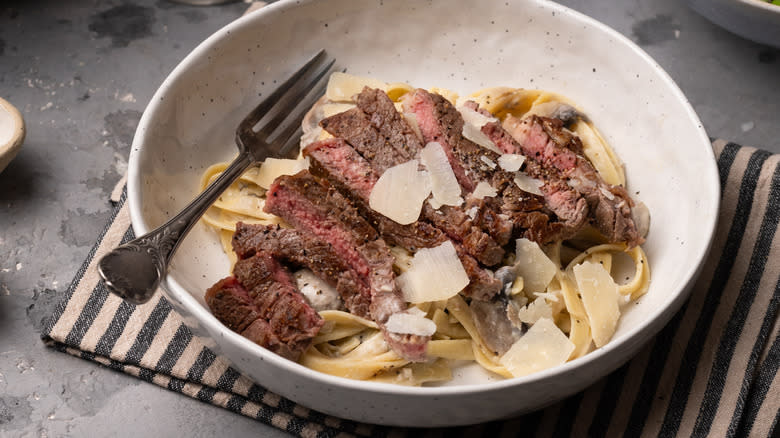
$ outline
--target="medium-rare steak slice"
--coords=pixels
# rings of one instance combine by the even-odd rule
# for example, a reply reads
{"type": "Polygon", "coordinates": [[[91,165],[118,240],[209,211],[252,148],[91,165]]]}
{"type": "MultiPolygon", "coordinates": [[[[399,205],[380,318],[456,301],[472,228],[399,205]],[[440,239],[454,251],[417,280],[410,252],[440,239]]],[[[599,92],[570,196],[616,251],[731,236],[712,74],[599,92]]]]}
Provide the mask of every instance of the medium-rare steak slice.
{"type": "Polygon", "coordinates": [[[426,142],[437,142],[441,144],[446,154],[458,181],[467,193],[471,193],[479,181],[490,181],[493,171],[480,157],[485,149],[465,139],[462,135],[464,121],[457,109],[446,99],[440,95],[421,89],[418,89],[404,97],[403,103],[405,110],[415,114],[419,128],[426,142]]]}
{"type": "Polygon", "coordinates": [[[514,183],[514,175],[498,167],[499,155],[495,152],[480,146],[462,136],[464,121],[457,109],[445,97],[419,89],[405,99],[404,104],[407,109],[415,113],[422,133],[425,140],[439,142],[447,153],[451,166],[464,169],[466,184],[462,183],[464,189],[470,191],[468,187],[475,187],[478,181],[488,182],[502,196],[503,204],[495,205],[488,203],[495,213],[499,212],[509,217],[509,220],[504,220],[501,214],[493,214],[496,220],[488,222],[491,236],[497,236],[507,228],[506,222],[514,226],[514,235],[529,238],[543,244],[561,237],[563,227],[554,221],[544,209],[544,204],[539,196],[524,192],[514,183]],[[526,208],[519,209],[520,204],[526,208]],[[535,197],[537,202],[531,202],[535,197]]]}
{"type": "MultiPolygon", "coordinates": [[[[353,202],[361,214],[369,220],[388,243],[395,244],[413,252],[420,248],[436,247],[448,238],[438,229],[425,222],[417,221],[408,225],[401,225],[370,209],[368,203],[369,195],[379,177],[367,161],[342,139],[329,139],[313,143],[305,148],[303,152],[310,160],[310,172],[318,178],[325,180],[353,202]]],[[[471,281],[462,293],[466,296],[481,299],[489,299],[500,290],[500,282],[488,272],[481,268],[475,259],[465,250],[461,244],[455,243],[459,257],[471,281]]]]}
{"type": "MultiPolygon", "coordinates": [[[[321,186],[307,170],[294,175],[278,177],[268,190],[265,211],[281,217],[301,232],[311,234],[327,242],[342,259],[344,264],[356,273],[356,278],[365,286],[353,288],[353,296],[345,300],[345,304],[352,313],[374,320],[382,328],[392,314],[405,310],[406,305],[396,284],[393,269],[394,259],[385,242],[348,201],[334,189],[321,186]]],[[[428,337],[399,336],[383,330],[386,340],[397,353],[408,360],[417,361],[423,360],[428,337]]]]}
{"type": "Polygon", "coordinates": [[[408,225],[402,225],[376,212],[369,207],[369,196],[379,177],[367,161],[353,148],[342,139],[334,138],[312,143],[304,149],[303,154],[310,159],[310,174],[332,186],[351,201],[359,211],[388,243],[400,246],[411,251],[421,248],[433,247],[447,240],[446,236],[438,229],[425,222],[417,221],[408,225]]]}
{"type": "MultiPolygon", "coordinates": [[[[320,123],[321,127],[335,137],[344,139],[370,164],[377,176],[389,168],[406,162],[416,157],[422,145],[411,127],[396,110],[394,105],[384,92],[366,87],[358,97],[358,107],[323,119],[320,123]]],[[[483,237],[484,231],[472,224],[470,218],[460,209],[448,206],[443,206],[436,210],[425,202],[422,213],[423,219],[440,229],[456,242],[464,242],[471,233],[477,234],[468,240],[482,242],[482,246],[466,246],[467,251],[481,262],[489,266],[499,263],[503,255],[502,242],[496,242],[495,236],[483,237]]]]}
{"type": "Polygon", "coordinates": [[[346,265],[343,260],[329,243],[311,234],[302,232],[298,230],[269,225],[249,224],[238,222],[232,240],[232,248],[240,259],[250,257],[256,253],[266,253],[288,265],[310,269],[316,276],[336,288],[343,303],[349,303],[348,308],[356,309],[364,315],[368,312],[368,304],[353,301],[357,298],[370,295],[367,285],[358,280],[356,272],[346,265]],[[362,292],[355,293],[356,289],[362,292]]]}
{"type": "MultiPolygon", "coordinates": [[[[557,217],[562,223],[562,230],[563,238],[572,236],[587,222],[589,210],[587,201],[575,190],[570,187],[557,169],[553,168],[545,168],[533,159],[528,159],[523,164],[522,170],[531,177],[543,182],[543,185],[539,188],[544,198],[544,203],[557,217]]],[[[490,122],[483,126],[481,130],[498,148],[507,153],[522,153],[522,149],[507,131],[503,128],[499,122],[490,122]]]]}
{"type": "Polygon", "coordinates": [[[632,218],[631,211],[633,203],[625,188],[609,184],[604,181],[585,157],[581,155],[582,147],[580,139],[564,130],[561,120],[532,116],[521,120],[510,115],[504,120],[503,127],[516,141],[516,146],[520,149],[512,153],[522,153],[538,163],[544,168],[557,170],[568,180],[568,184],[584,196],[590,209],[590,217],[599,231],[611,242],[626,242],[632,247],[641,244],[644,240],[639,234],[632,218]]]}
{"type": "Polygon", "coordinates": [[[257,254],[251,257],[238,261],[234,268],[234,277],[229,277],[219,281],[206,292],[206,302],[215,316],[228,327],[273,352],[292,360],[297,360],[308,347],[324,322],[320,316],[312,309],[298,290],[290,273],[269,255],[257,254]]]}
{"type": "Polygon", "coordinates": [[[382,138],[399,152],[398,156],[407,156],[406,161],[416,157],[424,145],[407,121],[398,112],[394,104],[384,91],[366,87],[357,97],[357,107],[369,116],[372,126],[376,128],[382,138]]]}
{"type": "Polygon", "coordinates": [[[354,108],[321,120],[320,125],[323,129],[336,137],[345,139],[351,145],[367,160],[371,163],[372,167],[380,174],[389,168],[414,158],[414,154],[410,154],[402,148],[397,148],[390,144],[390,137],[385,138],[374,126],[369,116],[358,108],[354,108]]]}

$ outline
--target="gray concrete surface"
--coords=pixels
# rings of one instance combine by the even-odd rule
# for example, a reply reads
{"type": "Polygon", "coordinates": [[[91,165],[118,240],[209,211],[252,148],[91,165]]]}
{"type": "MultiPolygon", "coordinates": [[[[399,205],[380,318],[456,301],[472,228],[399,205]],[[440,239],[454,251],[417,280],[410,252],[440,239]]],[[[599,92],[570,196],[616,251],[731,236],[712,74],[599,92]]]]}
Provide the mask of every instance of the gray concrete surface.
{"type": "MultiPolygon", "coordinates": [[[[108,194],[125,169],[133,131],[149,98],[167,74],[194,46],[217,29],[239,16],[248,6],[241,2],[211,7],[192,7],[163,0],[55,1],[31,0],[0,3],[0,95],[16,105],[25,117],[29,134],[20,154],[0,176],[0,436],[286,436],[283,433],[254,421],[76,358],[46,349],[38,337],[44,320],[65,290],[109,215],[108,194]]],[[[599,19],[640,44],[665,68],[692,102],[710,135],[780,152],[780,51],[746,41],[713,25],[676,0],[624,1],[564,0],[564,4],[599,19]]]]}

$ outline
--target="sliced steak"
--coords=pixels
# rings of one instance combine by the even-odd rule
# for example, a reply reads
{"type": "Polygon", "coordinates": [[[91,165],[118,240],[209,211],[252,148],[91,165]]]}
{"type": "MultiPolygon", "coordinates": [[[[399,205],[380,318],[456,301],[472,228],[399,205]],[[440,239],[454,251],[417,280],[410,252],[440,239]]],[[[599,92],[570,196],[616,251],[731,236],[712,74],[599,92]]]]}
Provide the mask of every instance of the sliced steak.
{"type": "Polygon", "coordinates": [[[324,322],[317,312],[312,309],[298,290],[290,273],[268,254],[257,254],[251,257],[238,261],[234,268],[234,277],[229,277],[218,282],[206,292],[206,301],[215,316],[227,326],[256,343],[288,359],[295,360],[308,348],[324,322]]]}
{"type": "Polygon", "coordinates": [[[390,144],[391,137],[382,135],[372,122],[371,118],[358,107],[336,114],[322,120],[319,125],[326,131],[336,137],[345,139],[351,145],[367,160],[371,163],[376,172],[380,174],[389,168],[414,158],[416,154],[411,154],[403,148],[397,148],[390,144]]]}
{"type": "MultiPolygon", "coordinates": [[[[540,189],[544,198],[544,203],[558,218],[562,223],[562,237],[566,238],[572,236],[587,222],[589,210],[587,202],[580,193],[570,187],[557,169],[553,168],[545,168],[533,159],[529,159],[524,162],[522,170],[531,177],[544,182],[540,189]]],[[[507,131],[497,122],[491,122],[482,127],[482,132],[500,149],[506,153],[516,154],[523,153],[522,149],[507,131]]]]}
{"type": "Polygon", "coordinates": [[[246,224],[238,222],[232,240],[233,249],[239,258],[250,257],[256,253],[267,253],[289,265],[306,268],[310,270],[319,278],[336,288],[344,303],[351,302],[349,308],[360,308],[360,303],[354,301],[356,297],[371,296],[366,284],[358,280],[357,273],[344,263],[342,258],[329,243],[311,234],[294,229],[282,228],[278,226],[246,224]],[[356,295],[355,290],[361,291],[356,295]]]}
{"type": "Polygon", "coordinates": [[[448,239],[439,229],[425,222],[417,221],[408,225],[402,225],[376,212],[369,207],[370,194],[379,176],[365,159],[353,148],[342,139],[328,139],[308,145],[302,153],[310,159],[310,171],[316,178],[333,186],[356,206],[359,212],[379,233],[387,242],[414,251],[419,248],[434,247],[448,239]]]}
{"type": "MultiPolygon", "coordinates": [[[[350,312],[373,320],[382,327],[393,313],[405,310],[406,305],[396,284],[392,265],[394,260],[385,242],[348,201],[334,189],[321,186],[307,170],[292,176],[282,176],[276,179],[269,189],[264,210],[281,217],[302,232],[311,234],[328,243],[342,259],[343,264],[355,272],[357,280],[365,286],[353,288],[353,297],[347,297],[345,304],[350,312]]],[[[413,361],[425,360],[418,353],[425,350],[428,338],[393,336],[383,329],[388,342],[400,356],[413,361]]]]}
{"type": "Polygon", "coordinates": [[[226,326],[237,333],[241,333],[253,322],[261,316],[261,311],[257,309],[247,291],[238,281],[235,277],[231,276],[218,281],[206,291],[205,300],[212,312],[217,318],[221,322],[226,326]]]}
{"type": "Polygon", "coordinates": [[[567,179],[570,186],[582,194],[589,206],[589,217],[600,232],[611,242],[626,242],[632,247],[641,244],[644,240],[639,234],[631,216],[632,201],[625,188],[608,184],[601,178],[588,160],[582,154],[582,145],[578,138],[565,130],[560,120],[533,116],[523,119],[508,116],[504,121],[503,127],[515,140],[520,152],[538,163],[545,169],[554,169],[567,179]]]}
{"type": "MultiPolygon", "coordinates": [[[[469,185],[463,185],[465,191],[476,185],[478,180],[488,182],[501,196],[503,202],[492,206],[493,214],[488,221],[476,221],[500,242],[506,242],[508,235],[503,233],[514,228],[514,235],[529,238],[543,244],[561,237],[563,227],[550,216],[541,197],[521,190],[514,182],[514,175],[498,167],[499,154],[476,144],[462,136],[464,120],[456,108],[446,99],[439,95],[418,89],[404,101],[404,105],[416,114],[421,131],[426,141],[438,141],[447,152],[450,162],[463,169],[469,185]],[[526,207],[520,210],[519,206],[526,207]]],[[[474,103],[470,108],[480,111],[474,103]]]]}
{"type": "MultiPolygon", "coordinates": [[[[304,155],[310,158],[310,172],[318,178],[325,180],[353,202],[360,212],[379,232],[386,241],[413,252],[420,248],[436,247],[448,239],[439,229],[426,222],[417,221],[409,225],[401,225],[371,210],[368,204],[369,196],[378,177],[368,162],[349,145],[341,139],[330,139],[311,144],[304,149],[304,155]]],[[[500,284],[490,273],[479,267],[478,263],[461,244],[455,243],[459,250],[459,256],[471,281],[462,294],[469,297],[481,299],[491,298],[500,288],[500,284]]],[[[485,216],[484,221],[491,220],[485,216]]],[[[443,215],[432,213],[438,217],[443,215]]],[[[477,235],[485,233],[472,233],[477,235]]]]}
{"type": "Polygon", "coordinates": [[[371,124],[385,141],[398,151],[398,156],[408,157],[406,161],[417,156],[424,145],[407,121],[398,112],[394,104],[384,91],[366,87],[357,97],[357,107],[370,117],[371,124]]]}
{"type": "MultiPolygon", "coordinates": [[[[369,164],[374,171],[377,178],[387,169],[415,158],[423,146],[411,127],[398,112],[389,97],[381,90],[365,88],[358,97],[357,107],[324,119],[319,123],[321,127],[335,137],[343,139],[357,151],[369,164]]],[[[460,209],[444,205],[436,211],[426,202],[423,207],[422,218],[440,229],[455,242],[473,241],[484,243],[480,246],[465,246],[468,252],[482,263],[489,266],[499,263],[503,255],[502,242],[496,242],[494,236],[483,237],[484,231],[472,224],[470,218],[460,209]]]]}
{"type": "Polygon", "coordinates": [[[437,94],[430,93],[422,89],[418,89],[406,96],[403,103],[405,111],[415,114],[419,128],[426,143],[431,142],[437,142],[441,144],[456,178],[464,190],[468,193],[472,192],[476,186],[478,180],[482,179],[475,175],[469,175],[467,171],[467,165],[460,155],[458,148],[463,125],[463,119],[454,107],[444,98],[437,94]],[[448,106],[453,108],[454,112],[447,111],[448,106]]]}

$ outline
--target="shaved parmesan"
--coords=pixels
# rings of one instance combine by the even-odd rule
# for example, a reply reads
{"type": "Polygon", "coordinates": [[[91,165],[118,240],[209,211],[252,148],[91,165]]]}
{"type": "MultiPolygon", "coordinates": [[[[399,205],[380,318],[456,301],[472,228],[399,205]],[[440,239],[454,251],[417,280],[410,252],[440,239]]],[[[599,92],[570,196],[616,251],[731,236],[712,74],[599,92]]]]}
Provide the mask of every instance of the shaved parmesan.
{"type": "Polygon", "coordinates": [[[518,319],[524,323],[533,324],[542,318],[552,319],[552,308],[548,302],[544,299],[537,299],[518,309],[517,313],[518,319]]]}
{"type": "Polygon", "coordinates": [[[515,377],[523,376],[565,363],[573,351],[575,346],[550,318],[541,318],[500,358],[499,362],[515,377]]]}
{"type": "Polygon", "coordinates": [[[477,206],[474,206],[472,207],[466,211],[466,214],[473,220],[475,219],[479,209],[478,208],[477,206]]]}
{"type": "Polygon", "coordinates": [[[465,106],[461,106],[457,108],[464,120],[462,135],[469,140],[481,146],[500,154],[502,151],[494,144],[490,138],[481,131],[481,128],[488,123],[500,121],[496,118],[487,116],[479,112],[465,106]]]}
{"type": "Polygon", "coordinates": [[[320,138],[325,131],[321,127],[317,126],[307,132],[306,132],[301,136],[300,145],[300,149],[304,148],[310,144],[320,139],[320,138]]]}
{"type": "Polygon", "coordinates": [[[397,278],[397,283],[403,293],[406,302],[416,303],[445,300],[455,295],[468,285],[469,278],[457,255],[454,245],[449,240],[436,247],[432,248],[423,248],[417,251],[412,259],[409,269],[397,278]]]}
{"type": "Polygon", "coordinates": [[[521,167],[525,160],[525,156],[520,154],[503,154],[499,157],[498,162],[499,166],[503,169],[510,172],[514,172],[520,170],[521,167]]]}
{"type": "Polygon", "coordinates": [[[352,103],[327,103],[322,105],[322,112],[323,118],[327,118],[332,116],[349,110],[355,107],[356,105],[352,103]]]}
{"type": "Polygon", "coordinates": [[[403,117],[407,122],[414,132],[419,139],[423,138],[419,125],[416,114],[411,112],[402,112],[401,113],[403,117]]]}
{"type": "Polygon", "coordinates": [[[386,170],[377,181],[372,190],[369,197],[369,206],[374,210],[400,224],[405,225],[415,222],[419,217],[423,203],[430,193],[431,189],[427,172],[418,171],[419,163],[416,159],[394,166],[386,170]]]}
{"type": "Polygon", "coordinates": [[[446,154],[439,142],[430,142],[424,147],[420,153],[420,159],[422,163],[428,171],[430,179],[433,198],[439,203],[443,205],[458,206],[464,202],[461,196],[461,188],[452,169],[446,154]]]}
{"type": "Polygon", "coordinates": [[[317,311],[342,308],[343,306],[340,296],[336,288],[330,285],[318,277],[311,271],[307,269],[296,271],[294,275],[297,285],[300,291],[307,299],[313,308],[317,311]]]}
{"type": "Polygon", "coordinates": [[[488,116],[478,111],[463,105],[457,108],[461,114],[465,122],[473,125],[479,128],[481,128],[485,125],[492,122],[500,122],[496,117],[488,116]]]}
{"type": "Polygon", "coordinates": [[[385,325],[386,329],[391,332],[401,334],[407,334],[421,336],[431,336],[436,332],[437,326],[431,319],[426,318],[424,313],[415,308],[410,308],[409,310],[392,314],[388,319],[385,325]]]}
{"type": "Polygon", "coordinates": [[[484,181],[480,181],[475,188],[471,195],[474,199],[482,199],[486,197],[494,197],[498,195],[496,189],[492,187],[489,183],[484,181]]]}
{"type": "Polygon", "coordinates": [[[646,205],[642,202],[638,202],[631,210],[633,220],[636,226],[639,235],[646,238],[649,231],[650,223],[650,216],[649,211],[646,205]]]}
{"type": "Polygon", "coordinates": [[[590,323],[593,340],[596,347],[601,347],[609,341],[615,332],[620,315],[619,304],[619,293],[618,286],[609,273],[601,264],[587,261],[574,267],[573,270],[577,285],[590,323]]]}
{"type": "Polygon", "coordinates": [[[481,157],[480,155],[480,160],[486,164],[486,165],[492,169],[495,169],[497,166],[497,164],[492,160],[488,157],[484,155],[482,155],[481,157]]]}
{"type": "Polygon", "coordinates": [[[549,259],[539,246],[538,244],[525,238],[517,239],[516,246],[516,253],[515,266],[519,276],[523,277],[525,290],[530,293],[537,292],[544,292],[552,279],[558,271],[557,265],[549,259]]]}
{"type": "Polygon", "coordinates": [[[602,194],[608,199],[610,200],[614,200],[615,198],[614,194],[602,186],[600,186],[599,189],[602,194]]]}
{"type": "Polygon", "coordinates": [[[293,159],[285,159],[267,158],[262,164],[258,172],[255,182],[262,188],[268,189],[275,179],[282,175],[294,175],[302,170],[307,169],[309,164],[308,159],[301,160],[293,159]]]}
{"type": "Polygon", "coordinates": [[[327,99],[338,102],[346,102],[353,101],[353,96],[360,93],[364,87],[377,88],[383,90],[387,90],[387,84],[379,80],[357,76],[341,72],[333,72],[330,76],[326,92],[327,99]]]}
{"type": "Polygon", "coordinates": [[[516,172],[514,180],[515,184],[521,189],[526,192],[538,195],[542,195],[540,188],[543,184],[542,180],[535,179],[522,172],[516,172]]]}

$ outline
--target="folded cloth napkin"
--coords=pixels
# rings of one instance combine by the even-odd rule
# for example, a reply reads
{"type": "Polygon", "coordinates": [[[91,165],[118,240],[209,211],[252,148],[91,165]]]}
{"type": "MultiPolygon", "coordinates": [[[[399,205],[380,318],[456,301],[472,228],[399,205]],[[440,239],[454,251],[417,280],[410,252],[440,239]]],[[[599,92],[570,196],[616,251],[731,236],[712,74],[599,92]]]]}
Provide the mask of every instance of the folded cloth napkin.
{"type": "MultiPolygon", "coordinates": [[[[628,363],[584,391],[546,409],[518,417],[459,429],[468,436],[493,436],[523,432],[524,436],[747,436],[768,437],[779,431],[780,405],[780,341],[778,319],[780,295],[780,235],[776,235],[780,213],[780,155],[717,140],[713,144],[721,179],[722,203],[713,248],[688,301],[665,328],[628,363]]],[[[104,252],[133,237],[124,192],[116,203],[115,212],[41,335],[47,345],[250,417],[302,437],[345,435],[368,436],[440,435],[442,430],[416,430],[376,426],[334,418],[301,406],[268,391],[231,367],[227,360],[212,352],[184,326],[181,318],[158,292],[154,300],[141,306],[130,305],[105,290],[94,267],[104,252]]]]}

